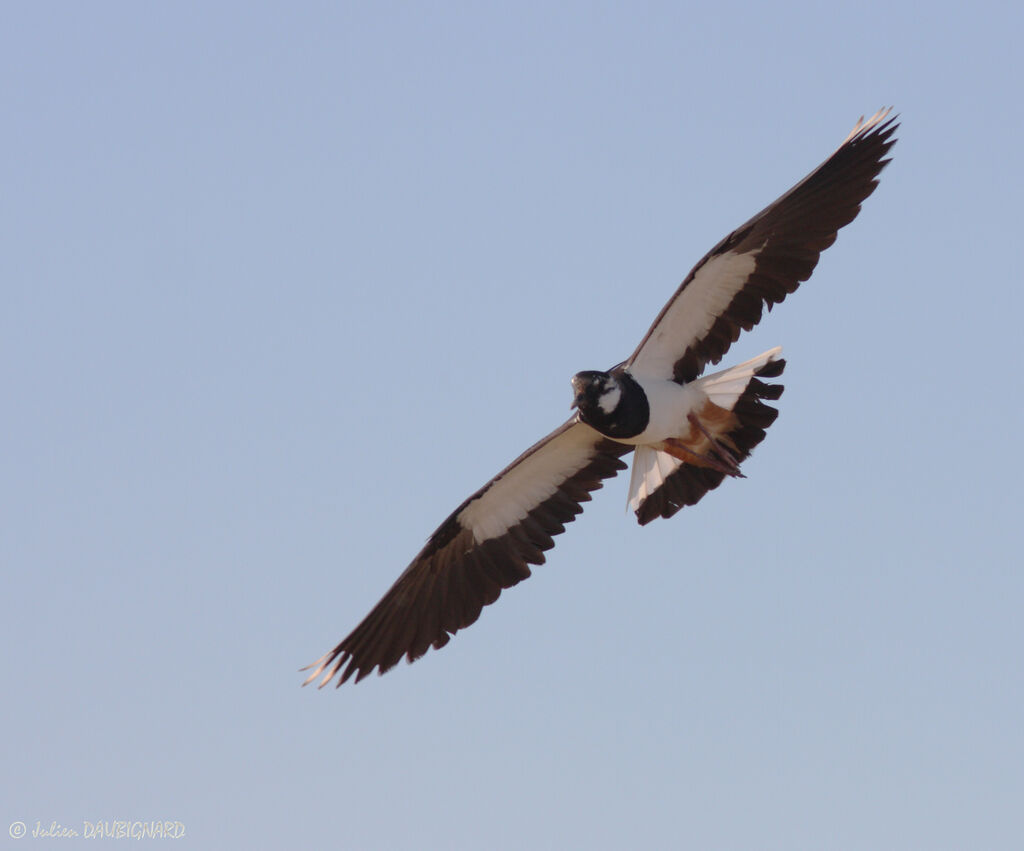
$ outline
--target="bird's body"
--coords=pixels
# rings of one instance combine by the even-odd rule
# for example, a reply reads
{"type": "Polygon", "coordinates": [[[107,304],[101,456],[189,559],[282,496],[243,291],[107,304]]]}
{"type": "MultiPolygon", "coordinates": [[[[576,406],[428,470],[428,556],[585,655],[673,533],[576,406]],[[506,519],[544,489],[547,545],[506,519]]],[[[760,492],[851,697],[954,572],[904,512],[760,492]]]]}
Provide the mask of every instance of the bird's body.
{"type": "Polygon", "coordinates": [[[611,376],[619,382],[605,398],[614,400],[615,406],[609,414],[599,408],[590,411],[580,408],[580,419],[604,435],[631,446],[656,444],[666,439],[679,437],[688,415],[701,407],[704,397],[697,382],[680,383],[655,377],[638,378],[625,371],[611,376]]]}
{"type": "Polygon", "coordinates": [[[783,387],[763,380],[779,377],[785,366],[778,347],[737,366],[704,376],[706,364],[717,363],[741,332],[759,322],[764,306],[771,308],[811,275],[821,252],[835,241],[837,231],[855,217],[863,200],[874,190],[896,127],[886,110],[859,124],[830,158],[782,197],[726,237],[692,269],[631,357],[609,371],[583,371],[572,378],[576,415],[525,452],[454,511],[431,536],[424,548],[357,628],[317,663],[307,683],[326,671],[321,687],[340,672],[339,685],[354,674],[357,682],[377,667],[382,674],[405,656],[411,661],[447,643],[451,635],[475,621],[482,608],[531,573],[528,565],[545,563],[544,553],[604,480],[626,467],[621,456],[634,453],[628,502],[642,525],[693,504],[729,476],[741,476],[740,467],[778,415],[766,402],[780,398],[783,387]]]}

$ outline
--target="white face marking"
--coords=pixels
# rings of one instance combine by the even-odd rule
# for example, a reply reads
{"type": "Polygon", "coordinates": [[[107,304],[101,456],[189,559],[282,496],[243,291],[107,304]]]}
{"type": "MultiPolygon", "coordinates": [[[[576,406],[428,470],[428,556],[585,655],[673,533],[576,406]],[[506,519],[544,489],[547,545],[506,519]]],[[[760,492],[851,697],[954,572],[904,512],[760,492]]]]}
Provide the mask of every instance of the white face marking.
{"type": "Polygon", "coordinates": [[[606,384],[606,388],[598,400],[598,405],[602,412],[607,415],[611,415],[615,410],[621,397],[621,390],[617,382],[612,383],[610,387],[606,384]]]}

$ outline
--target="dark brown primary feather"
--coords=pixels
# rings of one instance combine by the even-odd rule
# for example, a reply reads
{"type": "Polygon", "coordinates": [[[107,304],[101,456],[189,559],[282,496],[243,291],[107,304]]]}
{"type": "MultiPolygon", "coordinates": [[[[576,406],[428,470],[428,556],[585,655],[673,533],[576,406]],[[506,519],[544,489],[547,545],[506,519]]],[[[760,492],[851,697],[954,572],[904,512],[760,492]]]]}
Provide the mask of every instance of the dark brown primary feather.
{"type": "Polygon", "coordinates": [[[430,647],[441,648],[455,632],[475,622],[484,606],[494,602],[502,591],[530,576],[530,564],[544,564],[544,552],[554,547],[554,539],[582,510],[581,503],[590,500],[591,492],[601,487],[602,480],[627,467],[620,457],[633,449],[603,438],[587,426],[569,422],[538,443],[455,510],[433,534],[419,554],[367,616],[343,641],[309,668],[316,668],[307,683],[326,671],[321,687],[340,672],[337,686],[354,676],[357,682],[377,668],[382,673],[397,664],[404,655],[410,662],[422,656],[430,647]],[[464,525],[467,508],[500,485],[504,477],[520,464],[571,430],[585,430],[592,445],[590,458],[579,470],[567,472],[552,492],[500,535],[478,542],[472,529],[464,525]]]}
{"type": "Polygon", "coordinates": [[[812,274],[822,252],[835,241],[838,230],[855,219],[864,200],[875,190],[879,173],[889,161],[884,157],[896,140],[891,137],[898,126],[895,117],[884,120],[886,113],[882,113],[857,127],[839,149],[804,180],[720,242],[691,271],[627,363],[632,364],[643,351],[660,323],[678,299],[684,299],[695,276],[708,262],[729,252],[739,255],[757,251],[755,268],[721,313],[709,318],[710,326],[695,339],[672,341],[680,347],[672,376],[678,382],[688,382],[699,376],[709,363],[717,363],[743,330],[749,330],[761,319],[763,307],[779,303],[812,274]]]}

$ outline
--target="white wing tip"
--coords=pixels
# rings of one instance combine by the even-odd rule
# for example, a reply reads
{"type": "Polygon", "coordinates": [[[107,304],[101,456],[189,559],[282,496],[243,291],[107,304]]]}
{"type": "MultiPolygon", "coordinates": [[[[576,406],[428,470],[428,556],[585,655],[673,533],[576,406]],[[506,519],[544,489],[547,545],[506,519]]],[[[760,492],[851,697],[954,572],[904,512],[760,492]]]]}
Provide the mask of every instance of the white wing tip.
{"type": "Polygon", "coordinates": [[[865,135],[886,119],[892,111],[892,107],[886,107],[878,110],[876,113],[866,120],[861,116],[854,127],[844,141],[840,147],[847,144],[859,136],[865,135]]]}
{"type": "MultiPolygon", "coordinates": [[[[329,652],[313,663],[298,670],[303,672],[317,667],[307,678],[302,684],[303,687],[315,680],[327,668],[331,661],[331,655],[329,652]]],[[[332,669],[325,675],[323,679],[316,687],[321,690],[333,677],[337,671],[340,663],[334,665],[332,669]]]]}

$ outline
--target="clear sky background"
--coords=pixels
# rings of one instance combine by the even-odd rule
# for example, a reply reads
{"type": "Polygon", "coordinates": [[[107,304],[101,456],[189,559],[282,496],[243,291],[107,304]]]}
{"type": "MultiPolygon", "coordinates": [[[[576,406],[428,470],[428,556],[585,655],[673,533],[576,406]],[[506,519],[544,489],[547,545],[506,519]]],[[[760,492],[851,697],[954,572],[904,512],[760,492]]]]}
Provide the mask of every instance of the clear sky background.
{"type": "Polygon", "coordinates": [[[7,4],[0,16],[0,406],[0,556],[3,574],[0,834],[11,847],[72,847],[4,836],[10,823],[169,819],[187,827],[179,848],[514,849],[534,848],[1018,849],[1024,846],[1024,569],[1021,556],[1022,77],[1020,4],[884,3],[7,4]],[[713,244],[824,160],[862,114],[892,103],[903,117],[893,161],[861,214],[824,256],[813,278],[729,352],[730,364],[782,343],[789,361],[780,417],[744,472],[677,517],[640,528],[625,510],[627,477],[608,483],[541,566],[442,651],[340,691],[301,689],[298,669],[335,645],[375,603],[441,520],[469,493],[568,415],[570,375],[626,357],[692,264],[713,244]]]}

